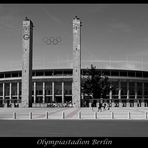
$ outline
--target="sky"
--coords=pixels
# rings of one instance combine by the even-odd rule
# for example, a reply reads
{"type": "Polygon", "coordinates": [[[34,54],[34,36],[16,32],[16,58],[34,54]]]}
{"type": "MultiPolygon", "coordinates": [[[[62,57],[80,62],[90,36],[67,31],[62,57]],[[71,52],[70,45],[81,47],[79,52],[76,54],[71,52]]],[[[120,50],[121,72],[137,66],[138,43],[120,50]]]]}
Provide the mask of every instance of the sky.
{"type": "Polygon", "coordinates": [[[81,33],[81,50],[82,68],[89,67],[91,63],[98,68],[113,69],[123,69],[144,70],[148,70],[148,4],[0,4],[0,71],[21,70],[22,58],[22,22],[26,16],[31,19],[34,25],[33,46],[33,69],[68,68],[72,68],[72,58],[73,38],[72,21],[75,16],[78,16],[82,22],[81,33]],[[56,38],[60,37],[62,40],[58,45],[47,45],[44,41],[45,37],[49,38],[52,37],[56,38]]]}

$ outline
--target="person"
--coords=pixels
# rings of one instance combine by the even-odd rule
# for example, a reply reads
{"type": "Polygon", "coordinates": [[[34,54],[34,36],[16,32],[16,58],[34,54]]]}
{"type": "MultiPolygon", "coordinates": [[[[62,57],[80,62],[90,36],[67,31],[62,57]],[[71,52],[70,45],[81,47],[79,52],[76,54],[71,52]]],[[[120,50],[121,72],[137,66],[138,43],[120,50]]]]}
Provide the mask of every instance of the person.
{"type": "Polygon", "coordinates": [[[103,107],[105,111],[106,108],[106,103],[103,103],[103,107]]]}
{"type": "Polygon", "coordinates": [[[72,101],[69,101],[69,107],[70,107],[74,106],[72,105],[72,101]]]}
{"type": "Polygon", "coordinates": [[[93,107],[94,103],[93,101],[91,105],[92,109],[93,111],[93,107]]]}
{"type": "Polygon", "coordinates": [[[98,111],[102,111],[102,103],[100,102],[98,107],[98,111]]]}

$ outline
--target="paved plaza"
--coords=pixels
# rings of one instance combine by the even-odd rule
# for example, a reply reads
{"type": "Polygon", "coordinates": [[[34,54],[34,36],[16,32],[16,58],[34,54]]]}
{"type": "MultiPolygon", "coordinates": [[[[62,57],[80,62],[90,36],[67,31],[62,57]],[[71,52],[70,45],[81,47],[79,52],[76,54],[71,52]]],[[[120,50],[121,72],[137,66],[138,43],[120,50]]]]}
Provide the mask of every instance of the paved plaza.
{"type": "Polygon", "coordinates": [[[0,137],[58,137],[95,137],[99,136],[107,137],[111,136],[112,137],[148,137],[148,121],[146,112],[148,112],[148,108],[143,108],[137,107],[139,108],[112,108],[109,110],[105,110],[101,112],[98,112],[97,113],[97,108],[82,108],[76,109],[78,108],[0,108],[0,137]],[[96,118],[96,111],[98,116],[96,118]],[[129,117],[129,111],[130,113],[130,120],[129,117]]]}

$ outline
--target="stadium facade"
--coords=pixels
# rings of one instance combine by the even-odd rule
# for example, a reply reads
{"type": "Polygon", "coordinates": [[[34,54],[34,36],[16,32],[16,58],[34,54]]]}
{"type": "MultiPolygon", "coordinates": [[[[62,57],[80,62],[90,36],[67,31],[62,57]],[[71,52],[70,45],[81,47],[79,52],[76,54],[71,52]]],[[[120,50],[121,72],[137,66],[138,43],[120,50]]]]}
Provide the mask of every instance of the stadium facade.
{"type": "MultiPolygon", "coordinates": [[[[79,107],[90,107],[92,103],[92,99],[88,98],[88,96],[84,96],[81,92],[81,88],[80,86],[81,82],[81,78],[85,76],[87,69],[82,69],[81,66],[81,23],[79,18],[75,17],[73,20],[73,69],[42,69],[32,70],[33,40],[33,25],[32,21],[27,18],[23,21],[22,45],[23,49],[22,70],[18,71],[6,71],[0,72],[0,107],[47,107],[51,102],[55,102],[61,104],[71,101],[74,106],[79,107]]],[[[117,89],[108,91],[107,98],[101,101],[110,103],[114,107],[148,107],[148,71],[133,70],[103,69],[96,69],[101,73],[109,77],[109,81],[117,89]]],[[[98,100],[93,100],[94,107],[98,105],[98,100]]]]}
{"type": "MultiPolygon", "coordinates": [[[[104,101],[110,102],[112,105],[112,107],[148,107],[148,72],[146,71],[125,70],[105,69],[96,69],[100,72],[108,76],[110,81],[116,88],[115,90],[108,92],[107,97],[104,101]]],[[[32,70],[32,107],[46,107],[50,102],[54,101],[58,103],[64,103],[67,101],[72,101],[72,93],[73,69],[41,69],[37,70],[32,70]]],[[[0,107],[19,107],[22,102],[21,82],[22,84],[22,71],[8,71],[4,72],[0,72],[0,107]]],[[[83,99],[87,100],[86,107],[89,107],[91,103],[91,99],[87,99],[82,94],[81,101],[81,106],[83,106],[83,99]]],[[[81,77],[85,76],[87,69],[81,69],[81,77]]],[[[96,103],[97,106],[97,100],[96,103]]]]}

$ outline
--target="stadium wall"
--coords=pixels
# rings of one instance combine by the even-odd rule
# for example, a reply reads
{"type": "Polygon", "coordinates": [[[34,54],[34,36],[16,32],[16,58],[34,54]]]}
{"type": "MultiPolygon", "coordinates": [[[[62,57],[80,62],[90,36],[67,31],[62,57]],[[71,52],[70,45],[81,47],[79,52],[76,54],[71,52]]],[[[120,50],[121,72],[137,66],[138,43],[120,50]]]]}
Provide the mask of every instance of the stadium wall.
{"type": "MultiPolygon", "coordinates": [[[[146,71],[123,70],[111,69],[96,69],[109,77],[109,81],[117,88],[113,91],[108,92],[107,98],[102,101],[110,103],[112,107],[148,107],[148,72],[146,71]]],[[[32,75],[32,107],[47,107],[51,102],[55,102],[61,104],[72,101],[72,69],[42,69],[38,70],[33,70],[32,75]]],[[[22,95],[21,88],[21,84],[22,78],[21,71],[5,71],[0,73],[0,107],[20,107],[22,102],[21,95],[22,95]]],[[[81,96],[81,107],[90,107],[93,101],[85,96],[81,96]],[[84,97],[86,101],[84,103],[84,97]]],[[[81,69],[81,75],[85,77],[86,69],[81,69]]],[[[97,100],[93,100],[95,105],[93,106],[97,106],[98,102],[97,100]]]]}

